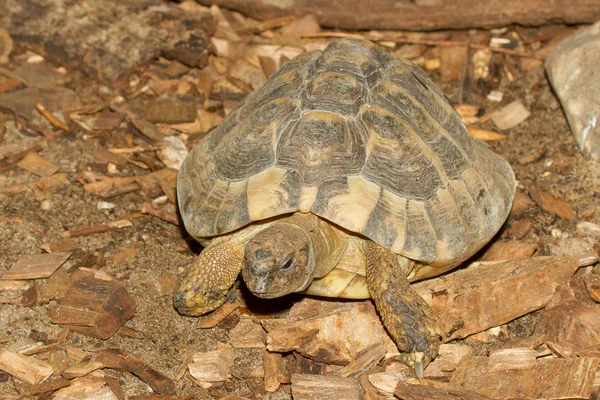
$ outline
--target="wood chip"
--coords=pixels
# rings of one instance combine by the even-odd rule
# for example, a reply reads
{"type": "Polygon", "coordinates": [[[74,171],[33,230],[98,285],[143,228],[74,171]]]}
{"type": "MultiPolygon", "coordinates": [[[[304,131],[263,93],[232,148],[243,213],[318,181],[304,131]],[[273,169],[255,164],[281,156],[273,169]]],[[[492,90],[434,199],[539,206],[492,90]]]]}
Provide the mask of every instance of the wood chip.
{"type": "Polygon", "coordinates": [[[576,227],[578,232],[581,236],[598,237],[600,237],[600,224],[596,224],[591,222],[585,221],[581,221],[583,222],[578,222],[576,227]]]}
{"type": "Polygon", "coordinates": [[[88,375],[89,374],[94,371],[105,368],[106,367],[102,362],[89,360],[83,361],[69,367],[62,372],[62,376],[68,379],[72,379],[88,375]]]}
{"type": "Polygon", "coordinates": [[[534,243],[527,243],[515,241],[503,240],[495,242],[486,250],[481,259],[481,261],[499,261],[514,260],[524,258],[531,257],[538,247],[538,245],[534,243]]]}
{"type": "Polygon", "coordinates": [[[151,387],[153,391],[161,395],[171,395],[175,393],[176,387],[175,382],[163,374],[155,370],[135,357],[119,349],[110,349],[99,352],[92,357],[92,361],[103,363],[108,368],[115,369],[128,372],[135,375],[151,387]]]}
{"type": "Polygon", "coordinates": [[[261,321],[267,330],[267,347],[270,351],[285,352],[294,350],[316,361],[331,364],[343,365],[355,360],[360,352],[371,345],[383,343],[392,352],[397,352],[397,347],[392,343],[380,320],[371,301],[345,303],[331,302],[305,298],[293,305],[287,320],[265,320],[261,321]]]}
{"type": "Polygon", "coordinates": [[[483,129],[471,127],[468,127],[467,130],[469,135],[478,139],[485,141],[493,141],[506,140],[506,135],[491,131],[483,129]]]}
{"type": "Polygon", "coordinates": [[[404,400],[419,400],[423,399],[434,400],[485,400],[490,398],[479,393],[466,390],[455,389],[447,387],[441,388],[411,383],[402,381],[397,384],[393,393],[398,398],[404,400]]]}
{"type": "Polygon", "coordinates": [[[456,81],[460,79],[463,74],[468,57],[468,52],[469,50],[467,46],[445,46],[440,49],[440,58],[441,78],[443,82],[456,81]]]}
{"type": "Polygon", "coordinates": [[[119,177],[115,178],[111,178],[91,183],[85,184],[84,189],[86,192],[91,193],[104,198],[108,198],[120,195],[138,190],[140,187],[136,180],[136,177],[119,177]]]}
{"type": "Polygon", "coordinates": [[[209,352],[201,353],[202,352],[195,353],[192,357],[192,362],[188,366],[189,374],[199,381],[204,382],[219,382],[224,381],[230,377],[230,369],[237,356],[232,349],[222,349],[209,352]]]}
{"type": "Polygon", "coordinates": [[[160,143],[160,148],[157,152],[157,156],[168,169],[179,170],[180,167],[188,153],[187,149],[181,138],[174,136],[167,136],[160,143]]]}
{"type": "Polygon", "coordinates": [[[242,318],[235,327],[231,330],[229,332],[230,343],[233,348],[264,348],[266,340],[266,333],[260,324],[258,324],[249,318],[242,318]]]}
{"type": "MultiPolygon", "coordinates": [[[[600,305],[590,300],[584,301],[578,300],[572,293],[568,296],[557,291],[554,301],[559,304],[544,310],[536,327],[534,335],[541,335],[546,343],[554,352],[562,357],[572,357],[582,350],[600,345],[600,305]]],[[[563,292],[568,291],[564,288],[563,292]]]]}
{"type": "Polygon", "coordinates": [[[17,163],[18,166],[23,169],[43,177],[49,176],[53,174],[58,171],[60,167],[56,165],[51,163],[34,152],[30,152],[22,160],[17,163]]]}
{"type": "Polygon", "coordinates": [[[130,118],[132,123],[139,131],[153,142],[156,143],[161,141],[165,136],[162,132],[158,130],[154,124],[148,121],[142,119],[130,118]]]}
{"type": "Polygon", "coordinates": [[[541,149],[534,150],[527,154],[521,157],[519,157],[518,161],[521,165],[525,165],[537,162],[538,161],[543,157],[545,153],[545,149],[541,149]]]}
{"type": "Polygon", "coordinates": [[[0,352],[0,369],[17,378],[30,384],[35,385],[43,382],[51,376],[53,372],[52,367],[48,364],[35,358],[26,356],[10,351],[3,350],[5,351],[0,352]]]}
{"type": "Polygon", "coordinates": [[[503,238],[512,239],[521,239],[527,235],[533,225],[530,219],[523,219],[515,222],[506,230],[504,232],[502,235],[503,238]]]}
{"type": "Polygon", "coordinates": [[[70,381],[62,377],[52,377],[39,384],[33,385],[28,383],[20,382],[14,382],[15,388],[21,395],[26,396],[33,396],[49,392],[51,393],[70,385],[70,381]]]}
{"type": "Polygon", "coordinates": [[[362,399],[362,390],[358,381],[352,378],[347,378],[336,376],[297,374],[292,374],[292,395],[295,400],[337,400],[341,399],[348,400],[358,400],[362,399]]]}
{"type": "Polygon", "coordinates": [[[532,114],[524,106],[520,101],[516,100],[499,110],[494,112],[491,117],[493,122],[499,129],[503,130],[507,130],[512,128],[516,126],[528,118],[532,114]]]}
{"type": "Polygon", "coordinates": [[[162,208],[158,208],[149,203],[143,203],[138,206],[138,210],[142,213],[151,215],[159,218],[174,225],[179,225],[179,219],[177,215],[162,208]]]}
{"type": "Polygon", "coordinates": [[[263,353],[264,383],[264,388],[266,392],[272,393],[278,390],[280,386],[280,378],[283,359],[282,355],[278,353],[272,353],[265,350],[263,353]]]}
{"type": "Polygon", "coordinates": [[[386,345],[381,344],[375,344],[366,348],[357,355],[356,359],[351,362],[340,370],[336,372],[336,375],[344,377],[351,377],[355,378],[374,367],[386,355],[387,351],[386,345]]]}
{"type": "Polygon", "coordinates": [[[226,303],[209,315],[196,326],[201,329],[209,329],[215,327],[235,310],[240,306],[235,303],[226,303]]]}
{"type": "Polygon", "coordinates": [[[472,355],[473,350],[470,346],[463,344],[447,343],[443,343],[438,350],[438,355],[427,367],[424,372],[425,379],[435,379],[449,381],[452,374],[462,359],[464,357],[472,355]]]}
{"type": "Polygon", "coordinates": [[[590,296],[595,302],[600,303],[600,275],[596,273],[591,273],[586,276],[584,281],[585,285],[587,291],[590,296]]]}
{"type": "Polygon", "coordinates": [[[50,253],[52,254],[29,255],[24,255],[20,256],[17,262],[2,276],[1,280],[20,280],[46,278],[50,277],[71,255],[71,253],[50,253]]]}
{"type": "Polygon", "coordinates": [[[9,304],[21,306],[31,306],[35,304],[37,299],[37,293],[34,282],[30,281],[21,281],[17,280],[13,281],[0,281],[0,304],[9,304]]]}
{"type": "Polygon", "coordinates": [[[490,351],[488,366],[490,371],[501,371],[529,369],[533,368],[536,363],[536,356],[537,352],[533,349],[529,348],[509,348],[505,349],[501,349],[490,351]]]}
{"type": "Polygon", "coordinates": [[[440,320],[444,334],[444,341],[461,338],[510,321],[518,317],[543,307],[551,300],[557,286],[566,283],[578,268],[577,260],[564,256],[540,257],[492,263],[475,263],[464,269],[456,271],[451,274],[421,282],[412,285],[431,307],[440,320]]]}
{"type": "Polygon", "coordinates": [[[99,278],[92,272],[79,269],[73,276],[73,282],[66,296],[60,301],[58,306],[52,307],[48,310],[52,322],[79,333],[103,339],[109,339],[134,314],[135,304],[133,297],[128,293],[123,284],[115,281],[109,281],[99,278]]]}
{"type": "Polygon", "coordinates": [[[527,194],[520,192],[516,192],[513,202],[512,208],[510,214],[513,215],[520,212],[524,211],[530,208],[536,204],[527,194]]]}
{"type": "Polygon", "coordinates": [[[151,122],[172,124],[192,122],[196,119],[196,107],[194,102],[168,99],[155,99],[148,102],[146,106],[146,112],[145,119],[151,122]]]}
{"type": "Polygon", "coordinates": [[[68,238],[83,236],[94,234],[102,233],[123,228],[132,227],[133,225],[130,221],[126,220],[118,220],[107,223],[109,224],[92,226],[76,230],[65,231],[62,233],[63,237],[68,238]]]}
{"type": "Polygon", "coordinates": [[[545,211],[553,213],[566,220],[570,221],[574,219],[574,213],[572,208],[568,201],[557,198],[550,194],[538,188],[533,188],[535,189],[530,190],[530,195],[537,205],[545,211]]]}
{"type": "Polygon", "coordinates": [[[38,103],[35,107],[38,112],[51,123],[54,127],[66,132],[70,131],[69,130],[68,126],[61,120],[55,116],[42,105],[43,104],[38,103]]]}
{"type": "Polygon", "coordinates": [[[476,357],[470,356],[463,359],[452,377],[450,383],[454,388],[473,391],[494,398],[532,398],[541,399],[574,398],[589,399],[596,372],[599,362],[599,358],[572,358],[568,359],[556,358],[548,358],[538,359],[532,367],[527,369],[495,370],[487,357],[476,357]]]}

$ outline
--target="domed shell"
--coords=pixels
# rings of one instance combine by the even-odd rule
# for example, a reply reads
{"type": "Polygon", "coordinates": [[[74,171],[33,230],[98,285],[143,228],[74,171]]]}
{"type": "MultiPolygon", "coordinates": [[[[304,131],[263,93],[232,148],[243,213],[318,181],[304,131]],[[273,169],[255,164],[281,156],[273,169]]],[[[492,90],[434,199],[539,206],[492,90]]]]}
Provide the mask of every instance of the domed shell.
{"type": "Polygon", "coordinates": [[[186,228],[194,237],[205,238],[228,233],[253,222],[296,211],[311,212],[348,230],[362,235],[399,254],[445,270],[460,263],[480,249],[498,230],[510,211],[515,189],[515,177],[509,164],[480,141],[469,136],[460,118],[444,95],[418,66],[408,61],[394,59],[377,45],[363,40],[342,39],[332,42],[325,50],[304,53],[283,65],[259,88],[246,97],[221,124],[196,145],[182,165],[178,180],[179,205],[186,228]]]}

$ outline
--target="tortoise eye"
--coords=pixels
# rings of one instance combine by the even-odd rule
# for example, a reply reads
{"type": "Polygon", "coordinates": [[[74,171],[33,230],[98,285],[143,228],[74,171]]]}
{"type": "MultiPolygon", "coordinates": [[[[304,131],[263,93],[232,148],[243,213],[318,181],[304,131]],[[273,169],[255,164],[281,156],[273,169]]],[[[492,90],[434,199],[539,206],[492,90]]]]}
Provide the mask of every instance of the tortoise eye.
{"type": "Polygon", "coordinates": [[[281,265],[280,270],[281,271],[286,271],[290,270],[294,263],[294,259],[295,258],[291,257],[288,259],[281,265]]]}

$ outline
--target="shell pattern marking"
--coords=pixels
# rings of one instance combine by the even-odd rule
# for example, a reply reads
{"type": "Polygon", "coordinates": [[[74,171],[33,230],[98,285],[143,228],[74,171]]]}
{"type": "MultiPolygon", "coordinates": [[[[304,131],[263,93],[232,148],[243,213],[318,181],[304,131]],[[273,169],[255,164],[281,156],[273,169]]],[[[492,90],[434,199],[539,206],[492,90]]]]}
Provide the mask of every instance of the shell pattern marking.
{"type": "Polygon", "coordinates": [[[313,213],[349,230],[363,235],[399,254],[420,261],[449,269],[472,255],[495,234],[510,210],[515,187],[514,175],[508,163],[481,142],[470,137],[456,112],[443,94],[419,67],[408,61],[396,60],[375,44],[365,41],[341,38],[322,51],[304,53],[284,65],[261,87],[245,98],[223,123],[194,148],[182,166],[178,184],[180,207],[186,227],[194,237],[209,237],[229,232],[255,221],[300,210],[313,213]]]}

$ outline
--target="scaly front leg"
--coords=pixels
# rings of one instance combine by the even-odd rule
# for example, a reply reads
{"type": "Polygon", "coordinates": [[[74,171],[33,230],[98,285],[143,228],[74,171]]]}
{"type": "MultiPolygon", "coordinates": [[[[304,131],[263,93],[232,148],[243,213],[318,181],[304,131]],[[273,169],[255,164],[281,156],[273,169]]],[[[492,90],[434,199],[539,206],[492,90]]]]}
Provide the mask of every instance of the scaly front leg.
{"type": "Polygon", "coordinates": [[[423,371],[429,362],[437,356],[442,334],[439,322],[429,305],[410,286],[407,276],[411,260],[400,258],[394,253],[368,240],[365,244],[367,285],[384,325],[402,353],[399,357],[402,362],[414,368],[418,378],[423,378],[423,371]]]}

